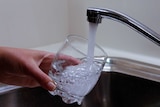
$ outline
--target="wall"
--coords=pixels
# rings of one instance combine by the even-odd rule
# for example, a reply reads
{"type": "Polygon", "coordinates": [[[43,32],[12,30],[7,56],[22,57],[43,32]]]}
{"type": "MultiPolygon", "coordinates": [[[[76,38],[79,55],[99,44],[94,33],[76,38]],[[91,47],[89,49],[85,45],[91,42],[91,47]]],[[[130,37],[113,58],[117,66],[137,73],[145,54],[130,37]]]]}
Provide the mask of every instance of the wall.
{"type": "MultiPolygon", "coordinates": [[[[160,34],[160,23],[159,19],[160,15],[160,5],[159,7],[160,1],[158,0],[136,0],[132,1],[124,0],[114,1],[116,0],[66,0],[62,1],[54,0],[0,0],[0,46],[9,46],[30,48],[43,46],[61,41],[69,34],[74,34],[88,36],[88,23],[86,20],[86,9],[89,7],[100,7],[113,9],[124,13],[138,20],[146,25],[160,34]]],[[[119,23],[109,20],[105,20],[98,26],[97,35],[97,43],[105,47],[113,49],[127,52],[144,56],[149,57],[153,57],[156,59],[160,59],[160,48],[151,42],[147,39],[141,36],[136,32],[125,26],[119,23]]],[[[114,54],[108,54],[111,56],[114,54]]]]}
{"type": "MultiPolygon", "coordinates": [[[[88,33],[88,23],[86,20],[86,9],[89,7],[100,7],[113,9],[119,11],[128,15],[138,20],[160,34],[160,21],[159,16],[160,18],[160,11],[159,13],[160,8],[159,3],[160,5],[160,1],[156,0],[135,0],[131,1],[125,0],[96,0],[71,0],[69,1],[69,5],[70,27],[70,33],[74,34],[85,35],[85,37],[88,33]]],[[[107,19],[108,20],[103,20],[101,24],[99,24],[97,32],[97,43],[105,47],[106,47],[121,51],[125,51],[131,53],[149,57],[153,57],[156,59],[160,59],[160,47],[159,47],[153,43],[136,32],[125,26],[121,24],[107,19]]]]}
{"type": "Polygon", "coordinates": [[[68,33],[68,2],[65,0],[63,2],[58,0],[7,0],[0,0],[0,46],[7,46],[22,47],[29,48],[46,45],[49,44],[61,41],[68,33]]]}

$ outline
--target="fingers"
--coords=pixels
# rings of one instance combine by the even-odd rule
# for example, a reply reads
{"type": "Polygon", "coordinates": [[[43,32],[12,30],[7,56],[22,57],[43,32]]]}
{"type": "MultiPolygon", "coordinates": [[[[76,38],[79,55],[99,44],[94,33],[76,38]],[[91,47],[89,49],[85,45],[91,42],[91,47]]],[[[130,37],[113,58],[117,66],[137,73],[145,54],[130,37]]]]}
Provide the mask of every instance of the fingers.
{"type": "Polygon", "coordinates": [[[71,56],[61,54],[61,55],[58,56],[58,59],[61,60],[61,59],[66,61],[70,63],[72,63],[72,65],[76,65],[80,63],[81,61],[76,58],[75,58],[71,56]]]}
{"type": "MultiPolygon", "coordinates": [[[[52,79],[46,74],[39,69],[40,70],[36,73],[35,78],[43,88],[44,88],[51,91],[55,89],[56,87],[56,85],[52,79]]],[[[35,72],[36,72],[36,71],[35,70],[35,72]]]]}
{"type": "Polygon", "coordinates": [[[46,74],[37,66],[35,65],[36,66],[33,65],[31,66],[30,67],[29,75],[33,77],[34,79],[35,77],[36,82],[37,80],[39,84],[44,88],[50,91],[54,90],[56,87],[56,85],[54,81],[46,74]]]}
{"type": "MultiPolygon", "coordinates": [[[[43,53],[39,56],[41,57],[37,57],[33,60],[31,60],[29,61],[31,62],[26,64],[29,71],[28,70],[30,77],[31,75],[34,79],[35,77],[36,82],[37,80],[39,84],[44,88],[51,91],[55,89],[56,87],[56,83],[47,75],[50,68],[51,63],[53,60],[54,55],[50,53],[41,52],[43,53]]],[[[61,59],[65,60],[71,65],[76,65],[80,63],[80,60],[77,59],[73,57],[65,55],[61,55],[60,58],[61,59]]]]}
{"type": "Polygon", "coordinates": [[[49,71],[51,67],[51,64],[54,58],[54,55],[52,54],[48,55],[45,55],[45,56],[41,62],[40,63],[39,67],[41,70],[47,74],[48,74],[49,71]]]}
{"type": "Polygon", "coordinates": [[[51,91],[55,89],[56,87],[55,82],[47,75],[50,69],[51,63],[53,61],[54,55],[53,53],[44,52],[42,55],[44,57],[40,58],[42,59],[39,66],[33,66],[35,67],[31,69],[33,69],[33,73],[36,73],[34,74],[33,74],[42,87],[46,89],[51,91]]]}

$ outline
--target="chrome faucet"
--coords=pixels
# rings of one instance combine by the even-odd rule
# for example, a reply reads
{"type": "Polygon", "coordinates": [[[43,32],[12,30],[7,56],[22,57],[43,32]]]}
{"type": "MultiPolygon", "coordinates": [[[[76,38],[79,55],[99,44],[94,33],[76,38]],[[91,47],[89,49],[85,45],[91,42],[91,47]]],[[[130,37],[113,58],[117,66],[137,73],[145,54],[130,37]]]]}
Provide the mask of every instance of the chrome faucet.
{"type": "Polygon", "coordinates": [[[87,20],[92,23],[101,23],[102,19],[102,18],[106,18],[114,20],[122,23],[126,25],[127,25],[135,30],[139,33],[143,35],[143,36],[147,38],[156,44],[160,46],[160,35],[149,28],[143,24],[132,18],[126,15],[116,11],[108,9],[94,8],[88,8],[87,10],[87,14],[88,18],[87,20]]]}

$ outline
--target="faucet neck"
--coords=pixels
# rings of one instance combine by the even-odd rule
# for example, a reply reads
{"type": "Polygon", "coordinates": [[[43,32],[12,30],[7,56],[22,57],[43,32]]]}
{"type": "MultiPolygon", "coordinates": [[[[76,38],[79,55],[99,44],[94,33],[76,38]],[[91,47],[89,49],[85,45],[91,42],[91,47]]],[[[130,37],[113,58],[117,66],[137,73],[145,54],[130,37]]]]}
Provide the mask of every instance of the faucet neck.
{"type": "Polygon", "coordinates": [[[126,25],[127,25],[132,28],[136,31],[141,34],[145,37],[147,38],[156,44],[160,46],[160,35],[149,28],[136,20],[126,15],[116,11],[108,9],[92,8],[88,8],[87,10],[87,14],[88,18],[87,18],[89,22],[94,23],[101,23],[103,17],[104,18],[111,19],[122,23],[126,25]]]}

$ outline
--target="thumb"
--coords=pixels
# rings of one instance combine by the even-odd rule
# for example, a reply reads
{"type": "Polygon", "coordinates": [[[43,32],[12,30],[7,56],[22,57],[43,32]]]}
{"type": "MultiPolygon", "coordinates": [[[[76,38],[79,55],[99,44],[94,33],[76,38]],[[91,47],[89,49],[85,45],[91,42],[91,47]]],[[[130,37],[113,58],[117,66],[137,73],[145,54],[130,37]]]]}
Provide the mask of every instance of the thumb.
{"type": "Polygon", "coordinates": [[[53,91],[56,87],[56,83],[46,74],[39,68],[39,67],[36,66],[32,67],[32,71],[30,73],[31,76],[36,79],[39,84],[45,89],[50,90],[48,91],[53,91]]]}
{"type": "Polygon", "coordinates": [[[40,73],[35,77],[41,86],[46,89],[50,91],[52,91],[56,88],[56,84],[48,75],[41,71],[42,72],[38,72],[40,73]]]}

